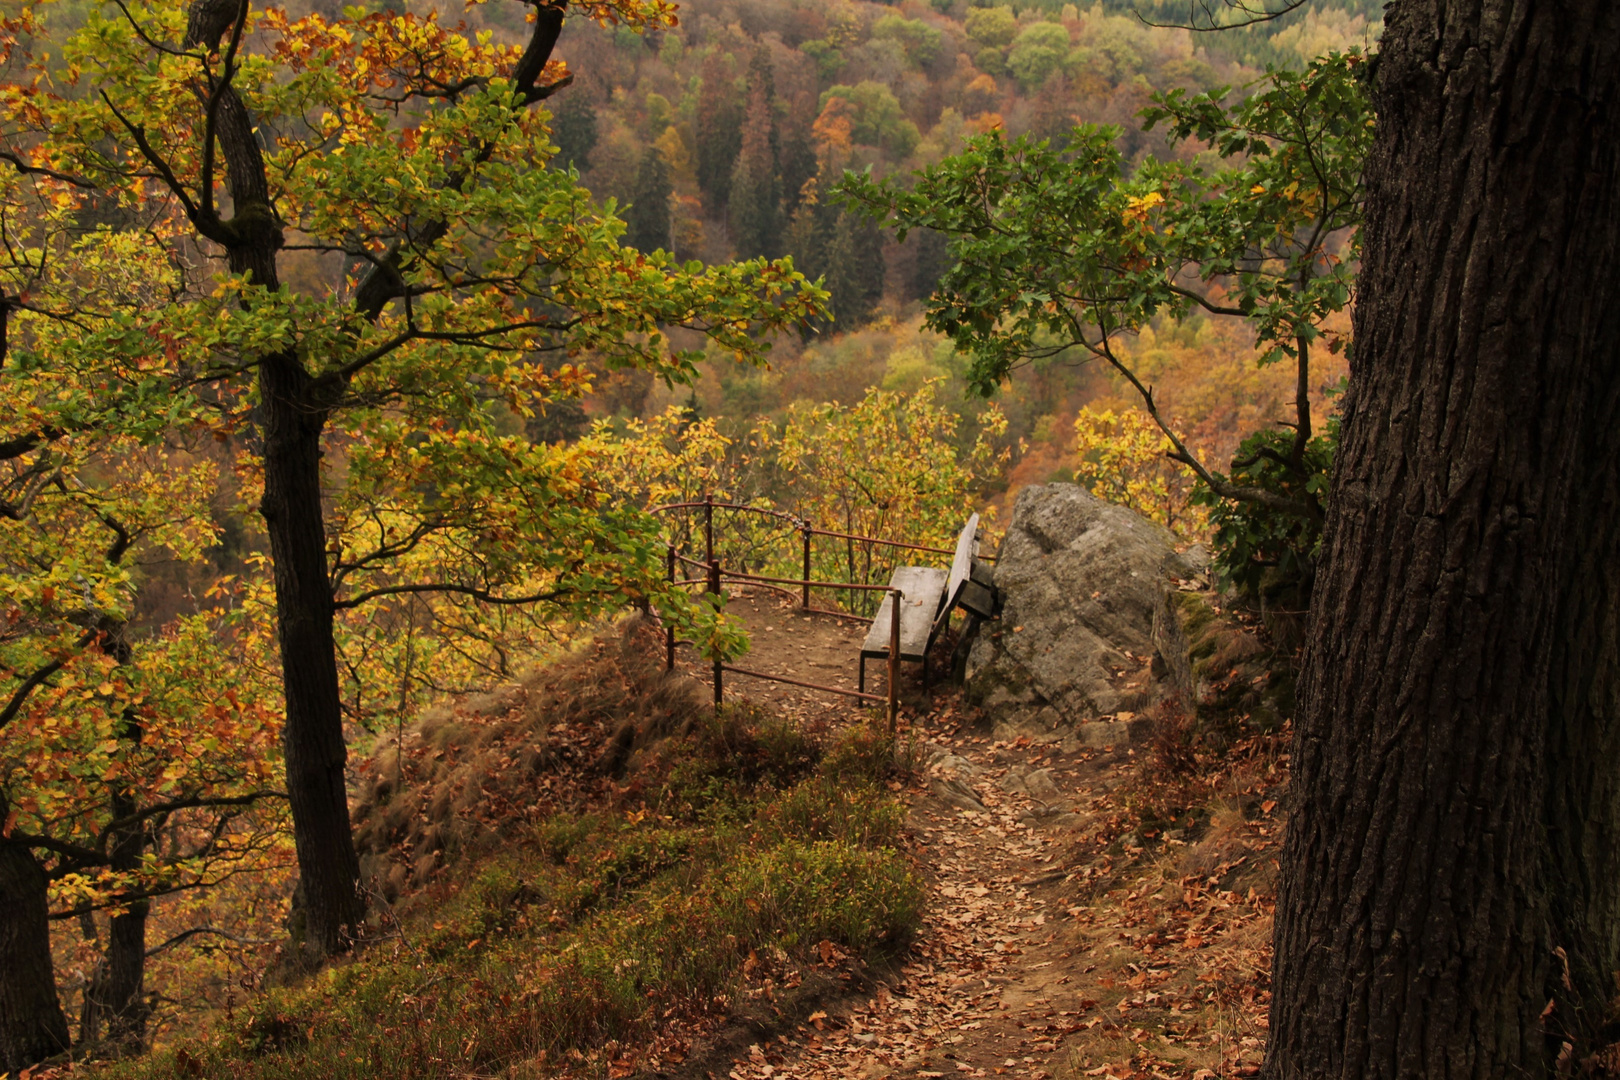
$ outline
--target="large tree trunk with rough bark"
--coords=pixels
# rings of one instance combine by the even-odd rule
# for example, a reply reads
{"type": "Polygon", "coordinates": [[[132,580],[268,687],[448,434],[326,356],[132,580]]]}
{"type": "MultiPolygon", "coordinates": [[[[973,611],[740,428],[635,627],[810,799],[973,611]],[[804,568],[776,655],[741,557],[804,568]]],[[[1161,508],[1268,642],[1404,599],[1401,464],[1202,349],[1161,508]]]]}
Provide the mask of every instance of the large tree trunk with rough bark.
{"type": "Polygon", "coordinates": [[[266,482],[261,507],[270,539],[274,563],[279,637],[287,713],[283,735],[288,789],[300,875],[297,938],[316,955],[330,955],[347,949],[364,914],[357,856],[352,839],[345,781],[346,756],[333,637],[334,604],[326,557],[320,461],[325,412],[313,403],[309,377],[294,357],[268,357],[260,363],[266,482]]]}
{"type": "MultiPolygon", "coordinates": [[[[57,996],[49,938],[47,878],[28,847],[0,838],[0,1075],[19,1073],[23,1068],[68,1049],[69,1027],[57,996]]],[[[4,817],[5,801],[0,798],[0,820],[4,817]]]]}
{"type": "Polygon", "coordinates": [[[1267,1076],[1284,1078],[1544,1076],[1582,1063],[1602,1039],[1620,965],[1620,286],[1620,5],[1608,0],[1404,0],[1391,6],[1374,84],[1379,130],[1368,172],[1368,212],[1351,378],[1302,679],[1291,824],[1283,855],[1267,1076]]]}

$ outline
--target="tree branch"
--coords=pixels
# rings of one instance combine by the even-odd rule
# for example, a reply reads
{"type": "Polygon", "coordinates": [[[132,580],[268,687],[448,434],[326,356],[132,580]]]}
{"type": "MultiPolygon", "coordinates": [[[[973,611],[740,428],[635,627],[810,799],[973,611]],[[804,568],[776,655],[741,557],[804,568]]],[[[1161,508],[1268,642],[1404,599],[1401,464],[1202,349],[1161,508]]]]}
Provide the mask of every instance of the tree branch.
{"type": "Polygon", "coordinates": [[[1247,27],[1274,20],[1295,10],[1305,4],[1307,0],[1287,0],[1274,11],[1263,6],[1258,9],[1250,7],[1244,0],[1221,0],[1218,4],[1210,0],[1187,0],[1188,19],[1186,23],[1171,22],[1161,23],[1152,21],[1138,11],[1134,12],[1140,21],[1151,27],[1185,29],[1197,32],[1210,32],[1247,27]],[[1221,22],[1216,10],[1221,7],[1241,14],[1237,21],[1221,22]],[[1204,18],[1200,26],[1200,14],[1204,18]]]}
{"type": "Polygon", "coordinates": [[[1210,313],[1227,316],[1246,317],[1248,313],[1239,308],[1215,304],[1195,291],[1176,285],[1172,282],[1167,283],[1168,287],[1172,292],[1192,300],[1210,313]]]}
{"type": "Polygon", "coordinates": [[[41,175],[85,190],[95,190],[97,185],[89,181],[45,167],[35,166],[27,163],[16,153],[9,151],[0,151],[0,161],[8,162],[20,173],[27,175],[41,175]]]}
{"type": "Polygon", "coordinates": [[[264,798],[289,798],[284,791],[258,791],[238,796],[204,797],[188,797],[150,806],[135,813],[108,823],[97,836],[97,849],[104,848],[110,837],[119,832],[124,832],[146,820],[182,809],[239,806],[250,805],[264,798]]]}
{"type": "MultiPolygon", "coordinates": [[[[389,302],[401,295],[405,287],[404,275],[409,264],[402,260],[402,245],[407,238],[413,246],[427,248],[448,233],[449,222],[439,219],[428,223],[414,236],[395,241],[382,256],[374,260],[372,268],[356,289],[354,304],[356,311],[369,321],[375,321],[389,302]]],[[[538,85],[538,80],[551,56],[561,32],[565,13],[565,4],[560,0],[544,0],[536,4],[536,21],[529,41],[513,70],[513,79],[520,104],[527,106],[549,97],[571,81],[571,77],[554,84],[538,85]]],[[[486,163],[494,150],[494,143],[486,143],[472,159],[474,165],[486,163]]],[[[445,179],[446,186],[459,186],[465,179],[465,171],[457,168],[445,179]]]]}
{"type": "Polygon", "coordinates": [[[453,593],[470,596],[484,603],[513,606],[552,600],[568,594],[573,590],[565,588],[523,597],[499,597],[483,589],[446,583],[430,583],[382,587],[364,592],[347,599],[337,601],[333,606],[338,610],[350,609],[382,596],[404,594],[429,593],[453,593]]]}
{"type": "Polygon", "coordinates": [[[1291,449],[1290,458],[1295,468],[1303,471],[1304,456],[1312,434],[1312,422],[1309,398],[1309,342],[1302,333],[1296,337],[1297,354],[1296,401],[1296,415],[1295,436],[1291,449]]]}
{"type": "Polygon", "coordinates": [[[1171,458],[1187,466],[1213,491],[1222,498],[1259,505],[1275,510],[1309,518],[1321,511],[1308,501],[1290,499],[1258,487],[1233,485],[1217,478],[1191,453],[1179,436],[1162,417],[1154,400],[1152,390],[1141,382],[1137,375],[1114,354],[1105,329],[1098,345],[1091,350],[1103,358],[1137,390],[1150,417],[1172,444],[1171,458]]]}
{"type": "Polygon", "coordinates": [[[248,0],[240,0],[236,18],[233,23],[230,41],[221,62],[220,78],[211,89],[206,104],[200,186],[200,195],[203,210],[211,221],[218,221],[213,198],[215,158],[215,143],[217,136],[217,121],[219,105],[230,88],[235,71],[234,62],[248,11],[248,0]]]}
{"type": "Polygon", "coordinates": [[[105,865],[109,860],[109,856],[102,852],[49,837],[19,832],[13,832],[8,839],[29,848],[47,850],[71,859],[78,865],[105,865]]]}
{"type": "MultiPolygon", "coordinates": [[[[18,714],[29,696],[52,676],[66,665],[69,657],[63,656],[49,662],[33,672],[18,686],[0,714],[0,730],[4,729],[18,714]]],[[[90,643],[96,635],[96,631],[87,631],[76,643],[76,648],[82,648],[90,643]]]]}
{"type": "Polygon", "coordinates": [[[250,939],[216,927],[204,926],[189,929],[173,936],[159,945],[147,950],[145,956],[149,959],[194,937],[203,935],[218,936],[242,945],[254,946],[274,943],[274,939],[250,939]]]}
{"type": "Polygon", "coordinates": [[[146,137],[144,128],[133,123],[112,102],[104,89],[99,94],[114,116],[132,137],[142,155],[181,204],[192,223],[206,238],[224,244],[223,235],[216,222],[204,222],[199,209],[165,160],[157,153],[146,137]]]}

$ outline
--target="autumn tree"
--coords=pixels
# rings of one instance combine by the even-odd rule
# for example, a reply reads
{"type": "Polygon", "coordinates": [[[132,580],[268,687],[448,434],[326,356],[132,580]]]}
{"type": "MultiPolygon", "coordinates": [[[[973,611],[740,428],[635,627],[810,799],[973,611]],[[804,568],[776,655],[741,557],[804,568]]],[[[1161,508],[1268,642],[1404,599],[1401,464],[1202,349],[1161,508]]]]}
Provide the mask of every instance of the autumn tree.
{"type": "MultiPolygon", "coordinates": [[[[1238,536],[1277,539],[1307,575],[1319,540],[1329,447],[1311,405],[1313,349],[1345,345],[1324,323],[1349,304],[1362,199],[1360,175],[1370,131],[1367,104],[1355,78],[1363,59],[1351,54],[1318,59],[1304,74],[1274,70],[1251,95],[1229,105],[1225,88],[1196,95],[1170,90],[1147,113],[1149,125],[1166,123],[1175,142],[1197,139],[1211,145],[1223,163],[1210,173],[1197,165],[1147,159],[1127,178],[1116,128],[1077,125],[1062,149],[1028,136],[1006,141],[998,131],[973,139],[965,151],[920,174],[913,189],[851,176],[842,191],[906,233],[924,227],[946,234],[951,263],[928,303],[926,321],[974,357],[968,379],[987,397],[1020,365],[1073,352],[1105,364],[1129,385],[1170,443],[1170,452],[1211,494],[1215,522],[1238,536]],[[1291,363],[1296,374],[1293,414],[1247,440],[1229,471],[1212,468],[1194,454],[1119,346],[1157,318],[1179,318],[1193,311],[1248,324],[1260,345],[1260,364],[1291,363]]],[[[1224,574],[1245,583],[1276,558],[1276,547],[1256,541],[1224,544],[1217,556],[1224,574]]]]}
{"type": "Polygon", "coordinates": [[[1411,0],[1391,8],[1371,86],[1378,124],[1366,174],[1367,211],[1349,387],[1301,679],[1290,820],[1281,863],[1266,1074],[1275,1079],[1604,1075],[1596,1051],[1612,1041],[1620,952],[1620,617],[1620,517],[1620,301],[1620,8],[1603,0],[1540,4],[1516,0],[1411,0]]]}
{"type": "Polygon", "coordinates": [[[0,594],[6,597],[6,631],[0,634],[0,1068],[19,1071],[70,1046],[120,1053],[143,1046],[148,1005],[144,985],[147,910],[153,898],[208,885],[249,866],[275,842],[281,822],[254,805],[278,797],[277,712],[264,671],[265,625],[239,606],[191,615],[151,633],[133,630],[143,560],[199,561],[219,529],[209,510],[218,485],[218,462],[170,442],[219,434],[220,402],[198,399],[167,354],[143,355],[132,365],[104,342],[168,294],[181,274],[149,234],[86,225],[67,177],[14,163],[0,223],[7,254],[0,270],[7,389],[0,418],[0,594]],[[47,922],[109,911],[107,940],[85,989],[79,1036],[73,1041],[57,997],[47,922]]]}
{"type": "MultiPolygon", "coordinates": [[[[299,937],[312,957],[348,948],[364,916],[346,801],[343,689],[336,659],[340,615],[409,598],[453,604],[458,615],[544,604],[579,617],[647,596],[660,577],[649,527],[633,513],[605,506],[575,457],[504,432],[500,418],[582,392],[588,377],[574,366],[536,363],[544,354],[589,352],[603,363],[642,365],[677,379],[691,375],[695,355],[671,351],[661,325],[692,325],[744,357],[758,354],[750,328],[788,323],[816,307],[791,273],[760,263],[688,272],[620,245],[623,224],[597,210],[568,174],[543,168],[553,153],[542,103],[570,80],[551,55],[568,9],[561,2],[536,5],[527,41],[510,47],[441,26],[435,18],[388,13],[294,19],[281,9],[155,0],[94,14],[62,49],[60,79],[77,90],[60,98],[30,86],[6,97],[17,127],[12,154],[143,214],[178,265],[198,250],[211,264],[151,309],[131,314],[96,344],[134,364],[159,355],[214,397],[240,402],[239,419],[254,426],[258,504],[270,542],[286,717],[282,741],[299,868],[299,937]],[[314,258],[341,269],[337,279],[298,289],[287,284],[288,261],[314,258]]],[[[581,3],[584,15],[634,26],[668,25],[674,14],[662,0],[581,3]]]]}

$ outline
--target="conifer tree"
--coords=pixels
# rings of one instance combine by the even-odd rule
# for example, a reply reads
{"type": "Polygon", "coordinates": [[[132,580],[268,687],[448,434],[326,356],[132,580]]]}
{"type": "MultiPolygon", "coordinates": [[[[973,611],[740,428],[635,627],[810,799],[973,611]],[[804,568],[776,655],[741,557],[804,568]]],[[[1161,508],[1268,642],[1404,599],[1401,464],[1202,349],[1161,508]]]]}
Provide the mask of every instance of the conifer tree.
{"type": "Polygon", "coordinates": [[[558,168],[573,168],[581,172],[589,169],[591,153],[597,144],[599,136],[596,117],[596,107],[586,94],[577,88],[572,92],[559,95],[559,102],[554,111],[552,125],[552,138],[559,150],[551,165],[558,168]]]}
{"type": "Polygon", "coordinates": [[[912,241],[916,246],[916,255],[911,284],[914,299],[926,300],[954,263],[945,234],[929,228],[920,228],[913,234],[912,241]]]}
{"type": "Polygon", "coordinates": [[[656,147],[649,147],[644,152],[638,170],[631,204],[626,214],[625,244],[648,254],[656,250],[672,248],[670,199],[673,192],[671,169],[656,147]]]}
{"type": "Polygon", "coordinates": [[[781,246],[782,220],[779,181],[772,144],[774,127],[767,83],[756,79],[750,89],[747,117],[742,134],[742,148],[732,175],[730,207],[735,250],[742,257],[779,253],[781,246]]]}
{"type": "Polygon", "coordinates": [[[829,236],[827,208],[820,204],[817,183],[813,178],[804,187],[784,235],[784,253],[792,258],[796,269],[813,281],[827,272],[827,261],[829,236]]]}
{"type": "Polygon", "coordinates": [[[768,46],[762,43],[756,47],[751,57],[747,80],[747,91],[750,104],[755,91],[763,93],[769,119],[768,143],[772,168],[778,171],[781,158],[780,134],[777,115],[780,107],[776,93],[774,75],[774,64],[768,46]]]}
{"type": "Polygon", "coordinates": [[[697,106],[696,131],[697,179],[707,213],[718,217],[728,206],[733,169],[741,149],[743,112],[731,75],[729,57],[716,48],[704,62],[697,106]]]}
{"type": "Polygon", "coordinates": [[[818,162],[807,124],[802,121],[792,124],[782,136],[778,170],[785,216],[790,217],[796,211],[807,185],[817,177],[818,162]]]}
{"type": "Polygon", "coordinates": [[[866,321],[882,298],[885,266],[882,248],[882,234],[872,222],[858,212],[840,211],[831,232],[825,286],[831,294],[830,306],[837,322],[846,330],[866,321]]]}

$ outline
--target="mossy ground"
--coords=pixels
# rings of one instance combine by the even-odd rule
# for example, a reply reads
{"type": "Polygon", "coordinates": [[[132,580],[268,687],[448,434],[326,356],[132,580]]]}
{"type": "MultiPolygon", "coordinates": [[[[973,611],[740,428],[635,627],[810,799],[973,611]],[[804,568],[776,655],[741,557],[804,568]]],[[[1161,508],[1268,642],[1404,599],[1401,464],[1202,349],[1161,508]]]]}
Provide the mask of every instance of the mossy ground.
{"type": "MultiPolygon", "coordinates": [[[[356,956],[303,981],[262,994],[203,1034],[131,1062],[101,1067],[98,1075],[134,1080],[198,1076],[228,1080],[629,1075],[652,1052],[677,1062],[740,1001],[792,985],[815,968],[875,961],[903,952],[922,917],[923,887],[899,845],[904,811],[887,785],[894,755],[885,737],[861,725],[818,736],[764,710],[741,707],[685,716],[677,730],[637,741],[636,765],[621,783],[603,778],[600,763],[578,770],[611,798],[576,798],[574,806],[497,822],[478,843],[460,844],[421,888],[390,899],[377,895],[378,924],[356,956]]],[[[421,778],[419,794],[395,771],[391,801],[421,802],[426,826],[445,767],[421,778]]],[[[435,754],[447,747],[443,725],[429,725],[419,740],[435,754]]],[[[618,724],[608,716],[596,725],[609,743],[618,724]]],[[[487,755],[488,742],[463,732],[462,739],[487,755]]],[[[423,828],[397,834],[422,840],[423,828]]]]}

